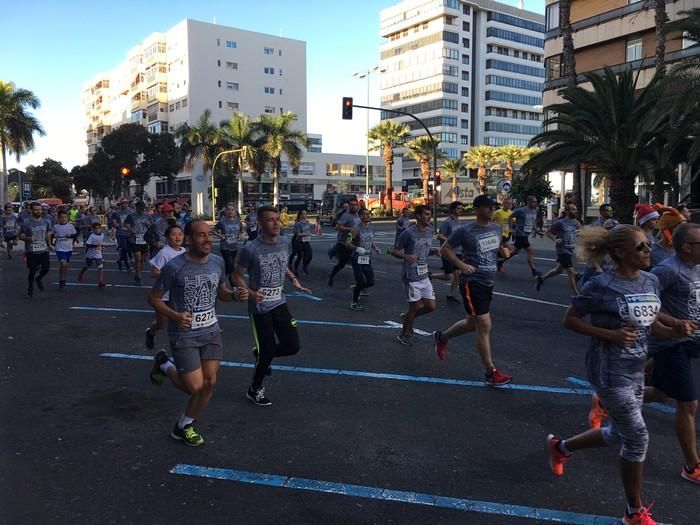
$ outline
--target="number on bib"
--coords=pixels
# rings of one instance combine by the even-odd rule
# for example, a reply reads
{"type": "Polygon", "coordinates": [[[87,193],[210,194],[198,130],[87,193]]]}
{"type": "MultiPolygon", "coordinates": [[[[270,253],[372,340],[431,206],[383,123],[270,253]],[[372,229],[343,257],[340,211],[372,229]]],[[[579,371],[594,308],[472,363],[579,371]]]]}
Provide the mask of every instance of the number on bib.
{"type": "Polygon", "coordinates": [[[364,255],[362,256],[358,256],[358,264],[362,265],[366,265],[370,264],[370,256],[368,255],[364,255]]]}
{"type": "Polygon", "coordinates": [[[146,242],[144,238],[144,234],[135,234],[135,244],[141,245],[146,244],[146,242]]]}
{"type": "Polygon", "coordinates": [[[484,253],[492,251],[497,249],[500,245],[500,240],[497,235],[493,234],[489,234],[487,235],[478,237],[478,249],[479,253],[484,253]]]}
{"type": "Polygon", "coordinates": [[[215,308],[210,309],[202,312],[194,312],[192,315],[192,321],[191,328],[194,329],[202,328],[210,326],[217,322],[217,319],[215,313],[215,308]]]}
{"type": "Polygon", "coordinates": [[[634,295],[626,295],[625,297],[628,307],[629,320],[636,326],[643,327],[648,327],[654,323],[660,310],[660,302],[658,298],[655,294],[636,294],[634,295]]]}
{"type": "Polygon", "coordinates": [[[258,290],[263,293],[263,303],[275,301],[281,299],[282,291],[282,286],[276,287],[263,287],[258,290]]]}
{"type": "Polygon", "coordinates": [[[306,243],[310,242],[310,235],[304,235],[301,237],[301,241],[304,243],[306,243]]]}
{"type": "Polygon", "coordinates": [[[38,252],[46,250],[47,247],[46,242],[42,241],[35,241],[31,243],[31,251],[34,252],[38,252]]]}
{"type": "Polygon", "coordinates": [[[420,275],[424,275],[428,273],[428,265],[426,264],[417,264],[417,274],[420,275]]]}

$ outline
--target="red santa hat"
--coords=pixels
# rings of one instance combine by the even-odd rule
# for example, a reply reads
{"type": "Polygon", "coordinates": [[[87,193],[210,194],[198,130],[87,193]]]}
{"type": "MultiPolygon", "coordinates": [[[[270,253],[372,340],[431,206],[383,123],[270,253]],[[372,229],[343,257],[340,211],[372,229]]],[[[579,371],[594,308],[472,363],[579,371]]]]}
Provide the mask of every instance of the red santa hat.
{"type": "Polygon", "coordinates": [[[660,215],[656,209],[650,205],[645,203],[641,203],[635,205],[636,216],[640,226],[644,224],[650,220],[659,218],[660,215]]]}

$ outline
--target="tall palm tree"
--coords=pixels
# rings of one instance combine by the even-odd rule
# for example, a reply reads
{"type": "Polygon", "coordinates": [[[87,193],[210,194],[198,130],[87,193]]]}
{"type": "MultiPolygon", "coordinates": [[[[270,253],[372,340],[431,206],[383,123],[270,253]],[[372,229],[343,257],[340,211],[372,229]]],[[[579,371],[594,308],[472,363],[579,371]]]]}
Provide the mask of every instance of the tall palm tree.
{"type": "Polygon", "coordinates": [[[497,152],[495,147],[485,145],[470,148],[464,155],[465,165],[471,169],[477,169],[477,178],[481,195],[487,194],[486,179],[488,174],[487,170],[497,163],[497,152]]]}
{"type": "MultiPolygon", "coordinates": [[[[436,146],[439,141],[432,139],[428,135],[424,135],[414,139],[407,143],[407,150],[404,155],[418,162],[420,166],[423,194],[427,203],[429,192],[429,184],[431,169],[431,162],[434,156],[436,146]]],[[[444,156],[437,152],[437,156],[436,163],[444,156]]]]}
{"type": "Polygon", "coordinates": [[[385,197],[382,198],[381,204],[389,214],[393,214],[393,179],[394,147],[398,146],[404,143],[409,136],[410,129],[406,124],[390,120],[384,120],[378,124],[369,131],[368,138],[371,142],[370,149],[375,150],[382,149],[385,166],[385,197]]]}
{"type": "Polygon", "coordinates": [[[219,128],[219,139],[221,151],[234,150],[240,150],[233,153],[228,157],[229,163],[233,168],[233,172],[237,175],[238,189],[238,200],[239,208],[242,208],[243,198],[243,174],[246,163],[252,167],[253,161],[258,152],[255,146],[256,140],[256,133],[250,117],[242,113],[234,113],[229,120],[221,122],[219,128]]]}
{"type": "Polygon", "coordinates": [[[0,146],[2,161],[2,172],[0,176],[0,202],[4,204],[7,200],[8,193],[7,182],[8,184],[7,161],[6,156],[8,152],[15,155],[18,162],[22,154],[34,149],[34,133],[43,136],[45,132],[39,122],[28,110],[40,107],[40,100],[29,90],[16,88],[14,84],[0,80],[0,146]]]}
{"type": "Polygon", "coordinates": [[[542,132],[531,140],[531,145],[542,145],[544,149],[528,161],[522,169],[541,173],[575,162],[585,162],[609,177],[611,201],[615,202],[621,221],[631,223],[633,207],[637,199],[635,193],[635,180],[640,171],[645,153],[651,138],[663,128],[663,120],[653,110],[660,97],[661,77],[658,73],[644,89],[636,90],[639,73],[629,69],[616,75],[611,68],[606,68],[602,74],[594,73],[585,74],[586,81],[591,83],[591,91],[577,86],[564,88],[560,93],[565,102],[552,106],[556,116],[546,120],[545,125],[554,124],[558,128],[542,132]]]}
{"type": "Polygon", "coordinates": [[[538,152],[538,148],[530,148],[521,146],[509,145],[497,147],[496,152],[497,160],[505,164],[505,178],[512,182],[513,179],[514,165],[521,165],[538,152]]]}
{"type": "Polygon", "coordinates": [[[461,159],[449,159],[444,161],[441,168],[445,175],[451,177],[451,189],[452,201],[454,202],[458,199],[457,192],[457,178],[458,174],[464,170],[464,165],[461,159]]]}
{"type": "Polygon", "coordinates": [[[666,7],[666,0],[654,0],[655,6],[655,65],[656,71],[660,71],[664,67],[666,47],[666,31],[665,27],[668,22],[668,17],[666,7]]]}
{"type": "MultiPolygon", "coordinates": [[[[197,163],[201,162],[203,167],[203,173],[206,179],[207,171],[212,170],[212,165],[219,150],[219,137],[218,130],[215,124],[211,122],[211,111],[207,108],[202,114],[196,123],[192,126],[184,124],[176,130],[175,135],[179,145],[179,153],[184,171],[191,172],[197,163]]],[[[216,205],[214,195],[211,195],[212,206],[214,209],[216,205]]]]}
{"type": "MultiPolygon", "coordinates": [[[[685,33],[687,38],[694,41],[694,46],[700,45],[700,6],[686,11],[680,11],[679,15],[684,17],[672,22],[667,23],[665,27],[666,32],[680,32],[681,34],[685,33]]],[[[678,38],[683,38],[682,36],[678,38]]]]}
{"type": "Polygon", "coordinates": [[[254,128],[258,134],[257,146],[265,155],[272,166],[273,184],[273,205],[277,206],[279,202],[279,176],[281,169],[281,157],[284,153],[293,169],[299,166],[303,153],[303,148],[308,146],[308,139],[304,133],[290,128],[297,119],[297,115],[292,112],[288,112],[279,116],[261,115],[254,123],[254,128]]]}

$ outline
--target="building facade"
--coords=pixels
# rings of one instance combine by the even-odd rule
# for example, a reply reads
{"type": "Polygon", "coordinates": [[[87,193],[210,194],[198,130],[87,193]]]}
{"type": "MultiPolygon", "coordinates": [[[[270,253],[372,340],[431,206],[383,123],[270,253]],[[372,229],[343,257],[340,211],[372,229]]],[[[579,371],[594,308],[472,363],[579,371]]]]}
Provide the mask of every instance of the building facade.
{"type": "MultiPolygon", "coordinates": [[[[382,11],[380,17],[380,34],[385,40],[381,47],[381,67],[384,71],[380,83],[382,108],[406,111],[417,115],[440,142],[438,148],[446,159],[459,159],[472,145],[527,145],[530,139],[542,129],[542,85],[544,78],[544,16],[490,0],[461,1],[457,0],[406,0],[382,11]]],[[[381,118],[407,122],[414,137],[426,134],[421,125],[408,117],[397,116],[385,111],[381,118]]],[[[416,162],[403,159],[403,177],[414,183],[419,177],[419,167],[416,162]]]]}

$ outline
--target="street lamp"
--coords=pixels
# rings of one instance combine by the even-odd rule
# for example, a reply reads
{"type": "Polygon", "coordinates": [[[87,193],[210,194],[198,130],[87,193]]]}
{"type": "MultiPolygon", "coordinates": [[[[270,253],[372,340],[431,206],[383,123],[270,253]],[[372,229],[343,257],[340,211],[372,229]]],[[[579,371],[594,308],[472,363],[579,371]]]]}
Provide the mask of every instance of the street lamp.
{"type": "MultiPolygon", "coordinates": [[[[215,202],[216,190],[214,180],[214,176],[216,163],[220,157],[226,154],[236,153],[244,151],[247,148],[240,148],[220,152],[214,159],[212,166],[211,186],[212,190],[212,221],[216,223],[216,209],[215,202]]],[[[242,173],[239,173],[238,182],[238,208],[239,214],[242,214],[242,173]]]]}
{"type": "MultiPolygon", "coordinates": [[[[353,73],[353,77],[361,79],[367,78],[367,106],[369,106],[370,100],[370,74],[374,72],[382,73],[386,72],[386,68],[378,65],[363,71],[353,73]]],[[[365,193],[369,195],[369,110],[366,113],[366,128],[367,132],[366,143],[365,181],[365,193]]],[[[386,191],[388,191],[387,187],[386,191]]]]}

